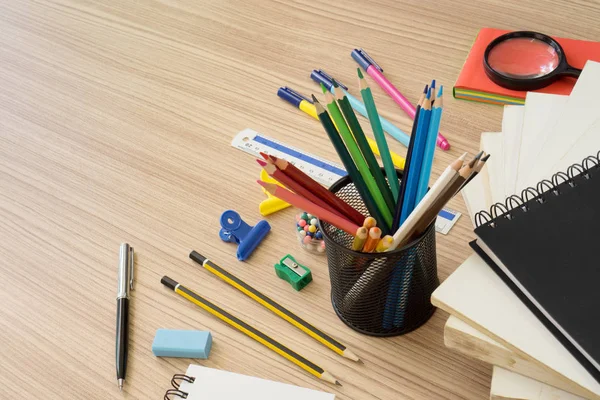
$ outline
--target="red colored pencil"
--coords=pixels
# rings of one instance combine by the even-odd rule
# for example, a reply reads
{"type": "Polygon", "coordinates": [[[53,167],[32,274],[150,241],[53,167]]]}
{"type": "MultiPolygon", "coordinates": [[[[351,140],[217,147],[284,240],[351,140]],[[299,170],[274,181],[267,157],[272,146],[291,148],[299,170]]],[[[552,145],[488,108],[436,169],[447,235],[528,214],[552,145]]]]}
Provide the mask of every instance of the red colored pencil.
{"type": "Polygon", "coordinates": [[[365,216],[363,215],[334,194],[322,186],[302,171],[287,161],[273,156],[267,156],[279,169],[288,176],[322,199],[333,208],[339,211],[340,214],[350,221],[360,226],[364,223],[365,216]]]}
{"type": "Polygon", "coordinates": [[[312,192],[278,169],[276,165],[260,160],[257,161],[269,175],[292,191],[301,196],[321,207],[328,210],[341,217],[345,218],[342,213],[332,207],[312,192]]]}
{"type": "Polygon", "coordinates": [[[320,219],[329,223],[353,236],[355,235],[359,227],[359,226],[346,219],[339,216],[311,202],[303,197],[296,194],[276,184],[268,183],[258,180],[257,182],[273,195],[307,212],[316,216],[320,219]]]}

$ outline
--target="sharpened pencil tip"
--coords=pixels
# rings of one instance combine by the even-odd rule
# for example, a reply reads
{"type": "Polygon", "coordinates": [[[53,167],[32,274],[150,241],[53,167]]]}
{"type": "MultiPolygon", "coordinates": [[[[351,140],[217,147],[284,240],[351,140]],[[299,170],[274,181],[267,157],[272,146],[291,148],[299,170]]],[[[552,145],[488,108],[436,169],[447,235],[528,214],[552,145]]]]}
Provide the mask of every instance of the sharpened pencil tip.
{"type": "Polygon", "coordinates": [[[361,364],[365,364],[363,360],[359,359],[358,360],[357,362],[361,364]]]}
{"type": "Polygon", "coordinates": [[[463,161],[467,158],[465,157],[469,154],[466,152],[458,158],[462,161],[463,161]]]}
{"type": "Polygon", "coordinates": [[[326,94],[328,91],[324,84],[322,83],[320,83],[320,87],[321,87],[323,93],[326,94]]]}
{"type": "Polygon", "coordinates": [[[317,104],[318,102],[318,100],[314,94],[311,95],[311,96],[314,103],[317,104]]]}
{"type": "Polygon", "coordinates": [[[443,92],[443,85],[440,85],[439,90],[437,96],[438,98],[442,96],[443,92]]]}
{"type": "Polygon", "coordinates": [[[260,152],[259,154],[266,160],[270,159],[269,158],[269,157],[266,153],[260,152]]]}
{"type": "Polygon", "coordinates": [[[431,88],[435,89],[436,85],[436,81],[437,80],[433,79],[431,84],[431,88]]]}
{"type": "Polygon", "coordinates": [[[339,86],[339,85],[334,78],[332,81],[332,83],[335,88],[338,88],[339,86]]]}
{"type": "Polygon", "coordinates": [[[360,68],[357,68],[358,76],[361,79],[365,78],[364,77],[362,72],[360,68]]]}
{"type": "Polygon", "coordinates": [[[258,159],[256,160],[258,164],[262,167],[266,166],[268,164],[265,161],[258,159]]]}
{"type": "Polygon", "coordinates": [[[431,98],[432,90],[434,88],[430,87],[428,91],[427,90],[426,99],[430,99],[431,98]]]}
{"type": "Polygon", "coordinates": [[[427,94],[427,93],[429,89],[429,85],[426,84],[423,91],[423,94],[427,94]]]}
{"type": "Polygon", "coordinates": [[[481,161],[486,162],[489,158],[491,155],[492,154],[486,154],[486,156],[484,156],[481,160],[481,161]]]}
{"type": "Polygon", "coordinates": [[[336,385],[340,386],[344,386],[338,381],[336,381],[336,385]]]}

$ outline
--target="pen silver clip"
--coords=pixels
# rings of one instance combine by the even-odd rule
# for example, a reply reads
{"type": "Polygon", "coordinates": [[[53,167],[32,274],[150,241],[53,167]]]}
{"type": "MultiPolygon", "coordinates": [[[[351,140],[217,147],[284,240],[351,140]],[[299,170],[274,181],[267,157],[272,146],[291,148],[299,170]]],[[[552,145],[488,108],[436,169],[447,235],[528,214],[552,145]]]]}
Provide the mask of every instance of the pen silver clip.
{"type": "Polygon", "coordinates": [[[375,62],[373,58],[369,56],[367,52],[365,50],[361,48],[359,51],[359,53],[373,65],[378,70],[383,73],[383,69],[375,62]]]}
{"type": "Polygon", "coordinates": [[[318,73],[328,80],[333,83],[334,81],[341,87],[345,90],[348,91],[348,87],[346,86],[338,80],[334,78],[321,69],[317,70],[318,73]]]}
{"type": "Polygon", "coordinates": [[[130,290],[134,290],[134,251],[133,247],[130,247],[130,255],[129,259],[130,267],[130,280],[129,284],[130,286],[130,290]]]}

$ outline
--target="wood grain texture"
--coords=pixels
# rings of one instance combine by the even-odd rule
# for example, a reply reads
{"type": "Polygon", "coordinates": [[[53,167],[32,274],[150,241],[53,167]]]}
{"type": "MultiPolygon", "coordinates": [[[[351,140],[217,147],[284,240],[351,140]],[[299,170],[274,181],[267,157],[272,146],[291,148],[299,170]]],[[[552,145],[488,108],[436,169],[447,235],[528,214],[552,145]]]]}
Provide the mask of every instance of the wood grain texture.
{"type": "MultiPolygon", "coordinates": [[[[0,4],[0,278],[3,283],[0,293],[0,398],[8,398],[20,382],[20,393],[29,398],[160,399],[174,373],[183,372],[191,360],[154,358],[150,347],[156,328],[209,329],[215,334],[211,358],[203,365],[335,392],[339,399],[481,399],[489,396],[490,368],[444,348],[442,331],[447,315],[439,310],[424,327],[403,337],[386,339],[367,338],[345,327],[331,309],[326,261],[301,252],[293,235],[293,210],[287,209],[268,218],[274,230],[247,263],[236,262],[234,246],[218,240],[218,217],[226,208],[236,209],[251,225],[259,219],[258,203],[265,197],[254,182],[260,172],[252,158],[228,146],[233,135],[246,126],[333,160],[336,154],[317,122],[277,98],[276,88],[286,84],[306,93],[317,90],[308,77],[312,68],[322,68],[355,86],[355,64],[348,55],[354,46],[366,47],[411,101],[417,100],[423,84],[435,78],[450,90],[480,26],[538,30],[553,35],[593,40],[600,37],[600,4],[578,1],[567,4],[557,0],[536,2],[447,0],[432,2],[377,0],[368,3],[352,0],[311,9],[304,1],[158,0],[4,0],[0,4]],[[298,350],[340,378],[345,385],[338,389],[324,384],[163,288],[159,281],[165,273],[298,350]],[[201,251],[305,318],[339,338],[365,360],[364,366],[342,359],[194,265],[186,256],[192,248],[201,251]],[[130,359],[125,394],[117,392],[114,362],[116,269],[119,243],[125,241],[135,247],[137,280],[133,296],[130,359]],[[273,263],[290,251],[313,270],[315,281],[299,294],[273,274],[273,263]],[[215,174],[222,161],[228,161],[222,173],[215,174]]],[[[448,162],[464,151],[477,151],[480,132],[498,130],[502,108],[448,99],[442,129],[454,147],[447,153],[437,153],[433,174],[437,176],[448,162]]],[[[462,218],[448,236],[438,236],[439,275],[444,280],[469,253],[466,240],[473,238],[469,218],[462,218]]],[[[372,85],[381,114],[408,130],[409,120],[376,85],[372,85]]],[[[449,206],[465,212],[462,199],[456,198],[449,206]]],[[[391,149],[404,155],[403,147],[393,141],[391,149]]]]}

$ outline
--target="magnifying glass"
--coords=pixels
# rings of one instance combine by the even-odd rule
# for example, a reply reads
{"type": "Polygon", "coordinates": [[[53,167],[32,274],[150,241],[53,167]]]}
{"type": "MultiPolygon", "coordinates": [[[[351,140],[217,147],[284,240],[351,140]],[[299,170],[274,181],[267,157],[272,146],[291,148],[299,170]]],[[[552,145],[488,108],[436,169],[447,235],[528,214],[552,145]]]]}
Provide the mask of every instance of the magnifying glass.
{"type": "Polygon", "coordinates": [[[539,89],[549,85],[562,77],[579,77],[581,70],[573,67],[568,64],[564,51],[558,42],[549,36],[540,33],[527,31],[519,31],[505,34],[492,41],[485,50],[483,63],[487,76],[495,83],[503,87],[514,90],[527,91],[539,89]]]}

